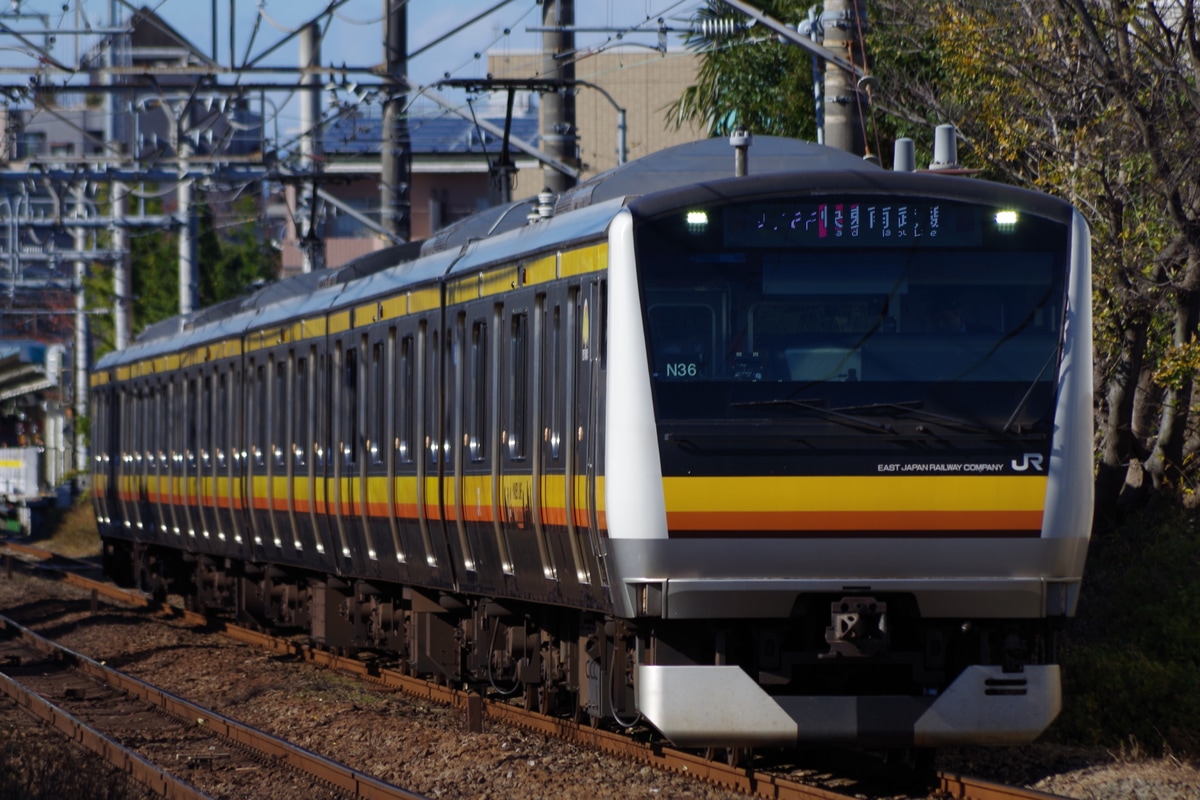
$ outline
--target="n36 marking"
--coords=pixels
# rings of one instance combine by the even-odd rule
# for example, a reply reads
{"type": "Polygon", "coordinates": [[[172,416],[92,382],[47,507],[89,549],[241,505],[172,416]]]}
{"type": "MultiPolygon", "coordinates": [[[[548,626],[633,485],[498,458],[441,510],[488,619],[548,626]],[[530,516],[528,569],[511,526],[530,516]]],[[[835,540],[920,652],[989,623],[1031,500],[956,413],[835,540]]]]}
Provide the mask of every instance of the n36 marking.
{"type": "Polygon", "coordinates": [[[699,369],[697,363],[681,362],[676,362],[666,364],[666,377],[696,377],[699,373],[699,369]]]}

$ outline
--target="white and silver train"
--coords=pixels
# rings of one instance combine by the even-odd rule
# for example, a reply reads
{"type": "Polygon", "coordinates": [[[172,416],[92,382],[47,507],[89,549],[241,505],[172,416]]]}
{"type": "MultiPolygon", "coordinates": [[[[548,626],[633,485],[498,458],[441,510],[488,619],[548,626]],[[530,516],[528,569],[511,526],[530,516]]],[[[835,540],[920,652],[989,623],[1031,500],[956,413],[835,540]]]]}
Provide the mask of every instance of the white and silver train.
{"type": "Polygon", "coordinates": [[[611,171],[558,197],[554,215],[529,219],[527,203],[489,210],[423,242],[376,254],[350,266],[280,282],[246,298],[159,325],[97,365],[91,379],[94,501],[111,576],[261,624],[305,629],[323,647],[389,653],[408,670],[511,695],[549,712],[632,725],[639,716],[680,746],[744,748],[826,742],[905,747],[1029,742],[1048,726],[1062,705],[1053,632],[1077,605],[1092,511],[1092,370],[1089,233],[1080,215],[1061,200],[976,179],[886,171],[840,152],[792,140],[759,137],[753,151],[759,174],[735,178],[727,144],[716,139],[674,148],[611,171]]]}

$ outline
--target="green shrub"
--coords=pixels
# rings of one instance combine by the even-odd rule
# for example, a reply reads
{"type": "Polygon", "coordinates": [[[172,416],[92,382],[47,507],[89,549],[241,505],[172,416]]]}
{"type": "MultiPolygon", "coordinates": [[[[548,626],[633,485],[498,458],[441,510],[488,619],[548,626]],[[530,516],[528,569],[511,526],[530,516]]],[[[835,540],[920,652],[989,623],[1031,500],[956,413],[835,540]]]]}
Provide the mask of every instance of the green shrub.
{"type": "Polygon", "coordinates": [[[1068,629],[1060,653],[1064,674],[1064,712],[1049,734],[1053,739],[1075,743],[1123,747],[1133,740],[1139,747],[1155,752],[1200,753],[1200,541],[1195,521],[1185,509],[1163,506],[1148,509],[1113,532],[1096,537],[1090,551],[1078,616],[1068,629]]]}

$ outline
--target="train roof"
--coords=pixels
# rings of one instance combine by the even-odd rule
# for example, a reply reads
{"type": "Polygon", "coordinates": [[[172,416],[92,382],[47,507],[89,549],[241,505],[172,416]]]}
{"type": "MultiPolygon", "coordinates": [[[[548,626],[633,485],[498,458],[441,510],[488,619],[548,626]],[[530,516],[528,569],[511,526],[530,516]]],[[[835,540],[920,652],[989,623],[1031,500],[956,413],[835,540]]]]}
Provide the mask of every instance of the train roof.
{"type": "MultiPolygon", "coordinates": [[[[536,219],[530,199],[488,209],[455,223],[428,240],[380,250],[336,268],[304,274],[267,285],[250,294],[199,311],[185,318],[175,317],[150,327],[126,350],[105,356],[97,366],[104,368],[218,340],[242,336],[246,332],[292,319],[316,316],[347,303],[364,302],[407,287],[479,269],[510,259],[514,253],[546,252],[568,242],[602,237],[615,213],[627,203],[638,214],[651,214],[677,204],[710,201],[726,194],[728,189],[793,192],[804,187],[806,175],[816,179],[835,174],[848,191],[870,187],[895,191],[900,183],[929,192],[933,179],[952,196],[1007,189],[975,180],[889,173],[848,153],[811,143],[778,137],[756,137],[748,155],[749,175],[734,182],[735,155],[726,139],[708,139],[672,147],[607,171],[567,191],[557,198],[553,217],[536,219]]],[[[1027,197],[1036,193],[1010,189],[1027,197]]]]}

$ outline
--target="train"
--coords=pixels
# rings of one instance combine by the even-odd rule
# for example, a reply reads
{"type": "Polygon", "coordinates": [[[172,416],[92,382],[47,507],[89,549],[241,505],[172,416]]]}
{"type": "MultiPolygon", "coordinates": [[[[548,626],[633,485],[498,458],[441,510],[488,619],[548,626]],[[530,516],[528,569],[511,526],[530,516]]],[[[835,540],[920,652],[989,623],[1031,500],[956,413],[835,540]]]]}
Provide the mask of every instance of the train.
{"type": "Polygon", "coordinates": [[[821,145],[764,135],[754,140],[749,175],[734,175],[736,159],[720,138],[681,145],[618,167],[557,196],[493,207],[421,241],[269,285],[245,297],[150,327],[129,348],[103,356],[91,371],[91,482],[107,572],[117,581],[255,624],[303,632],[319,647],[389,659],[402,669],[593,724],[648,725],[678,747],[791,748],[816,743],[905,748],[1028,743],[1052,722],[1063,704],[1054,638],[1077,604],[1091,527],[1093,474],[1090,238],[1085,220],[1067,201],[962,175],[893,171],[821,145]]]}

